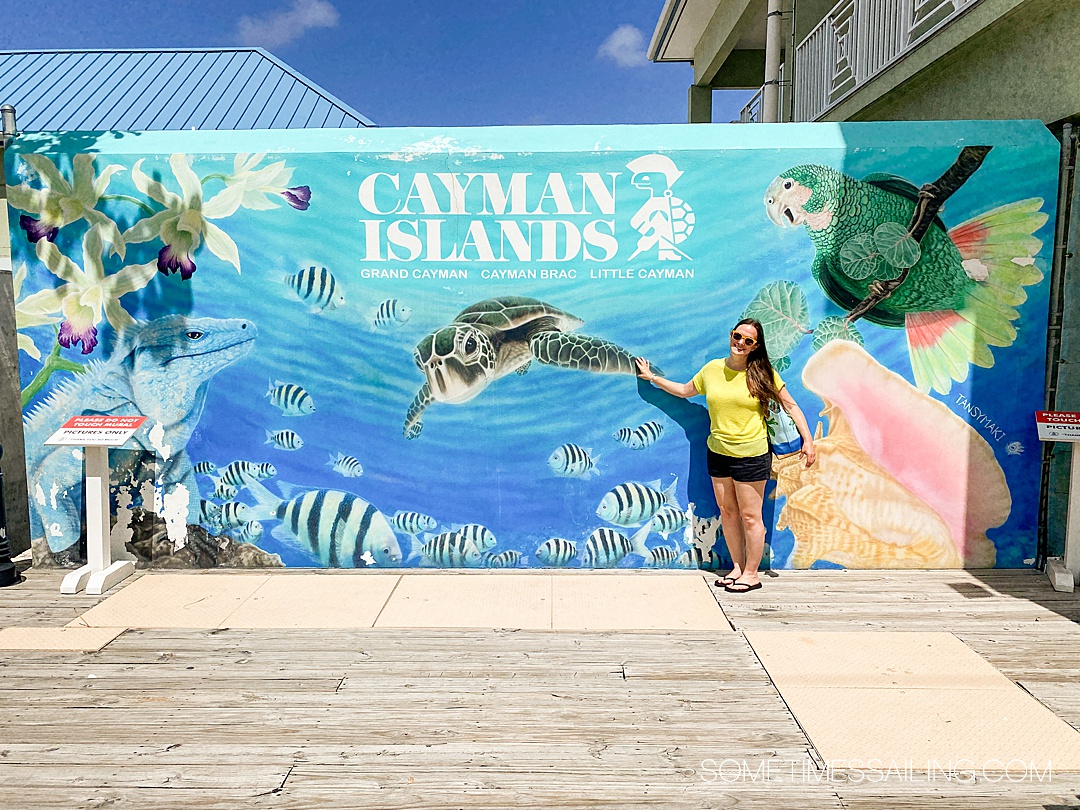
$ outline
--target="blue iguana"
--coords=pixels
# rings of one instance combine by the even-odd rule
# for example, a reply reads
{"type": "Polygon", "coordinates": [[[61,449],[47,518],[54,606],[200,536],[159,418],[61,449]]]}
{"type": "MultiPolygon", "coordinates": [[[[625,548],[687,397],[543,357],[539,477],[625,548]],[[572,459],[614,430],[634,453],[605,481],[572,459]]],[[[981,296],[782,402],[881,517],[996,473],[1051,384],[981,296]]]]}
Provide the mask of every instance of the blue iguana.
{"type": "MultiPolygon", "coordinates": [[[[82,530],[82,459],[72,447],[48,447],[43,444],[71,416],[87,414],[144,415],[149,418],[125,447],[152,453],[163,447],[168,457],[158,463],[158,481],[167,493],[182,485],[194,495],[189,503],[188,523],[198,523],[199,498],[193,470],[184,449],[201,416],[211,377],[251,351],[258,331],[252,322],[240,319],[192,318],[176,315],[136,324],[120,333],[109,360],[90,362],[86,372],[57,386],[47,398],[24,416],[34,558],[39,561],[72,562],[79,558],[77,550],[82,530]]],[[[141,453],[116,453],[113,459],[112,480],[134,478],[141,453]]]]}

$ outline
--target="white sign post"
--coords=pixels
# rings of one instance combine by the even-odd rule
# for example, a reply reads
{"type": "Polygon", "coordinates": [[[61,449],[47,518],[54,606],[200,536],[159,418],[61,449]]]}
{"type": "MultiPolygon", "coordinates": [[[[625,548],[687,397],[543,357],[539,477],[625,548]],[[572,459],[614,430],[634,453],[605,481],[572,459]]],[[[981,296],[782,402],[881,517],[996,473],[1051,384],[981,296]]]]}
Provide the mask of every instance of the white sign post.
{"type": "Polygon", "coordinates": [[[117,583],[134,573],[134,565],[129,561],[112,562],[109,486],[110,472],[108,456],[109,448],[122,446],[146,421],[146,416],[123,416],[87,415],[72,417],[44,443],[50,446],[79,446],[83,448],[85,467],[85,504],[87,523],[87,564],[65,576],[59,590],[64,594],[74,594],[85,588],[87,594],[100,595],[117,583]]]}
{"type": "Polygon", "coordinates": [[[1047,561],[1047,573],[1055,590],[1072,592],[1080,577],[1080,445],[1080,412],[1040,412],[1035,413],[1040,441],[1061,441],[1074,443],[1072,450],[1064,558],[1060,560],[1053,558],[1047,561]]]}

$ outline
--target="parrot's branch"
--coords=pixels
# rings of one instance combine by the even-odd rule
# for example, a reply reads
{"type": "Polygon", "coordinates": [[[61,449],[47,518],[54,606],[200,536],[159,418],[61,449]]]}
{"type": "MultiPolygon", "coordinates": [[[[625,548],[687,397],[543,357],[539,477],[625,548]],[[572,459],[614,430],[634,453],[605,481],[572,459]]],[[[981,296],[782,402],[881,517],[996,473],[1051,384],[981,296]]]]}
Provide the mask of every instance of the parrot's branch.
{"type": "MultiPolygon", "coordinates": [[[[933,183],[924,184],[920,189],[917,203],[908,227],[908,235],[920,243],[947,199],[967,181],[981,165],[992,147],[988,146],[964,147],[950,168],[933,183]]],[[[888,280],[877,280],[871,283],[869,289],[870,294],[847,315],[846,322],[853,323],[890,296],[906,280],[912,267],[905,267],[897,278],[888,280]]]]}

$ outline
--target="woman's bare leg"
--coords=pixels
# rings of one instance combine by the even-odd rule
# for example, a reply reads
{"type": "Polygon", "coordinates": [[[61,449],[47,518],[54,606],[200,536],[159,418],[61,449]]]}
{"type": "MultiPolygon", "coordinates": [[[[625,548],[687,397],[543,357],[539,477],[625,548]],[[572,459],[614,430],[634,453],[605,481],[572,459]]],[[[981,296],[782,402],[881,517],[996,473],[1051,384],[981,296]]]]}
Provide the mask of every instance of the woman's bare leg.
{"type": "Polygon", "coordinates": [[[716,503],[720,509],[724,538],[733,563],[733,570],[723,578],[734,580],[742,575],[746,553],[746,543],[734,481],[731,477],[719,478],[711,477],[716,503]]]}
{"type": "Polygon", "coordinates": [[[765,538],[766,533],[762,515],[762,510],[766,480],[754,482],[732,482],[738,507],[738,514],[743,530],[745,556],[741,574],[736,581],[748,585],[759,584],[759,569],[763,555],[765,538]]]}

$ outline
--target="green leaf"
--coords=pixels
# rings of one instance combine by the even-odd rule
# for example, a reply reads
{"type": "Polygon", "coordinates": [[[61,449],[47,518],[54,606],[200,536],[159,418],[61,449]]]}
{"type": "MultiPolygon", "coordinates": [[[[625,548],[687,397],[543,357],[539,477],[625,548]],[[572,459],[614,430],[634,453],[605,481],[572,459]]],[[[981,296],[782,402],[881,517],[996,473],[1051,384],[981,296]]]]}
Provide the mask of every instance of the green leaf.
{"type": "Polygon", "coordinates": [[[159,212],[143,201],[131,196],[122,194],[107,194],[101,196],[98,200],[107,201],[125,201],[133,204],[140,208],[147,215],[152,216],[159,212]]]}
{"type": "Polygon", "coordinates": [[[869,234],[859,234],[848,240],[838,254],[842,271],[849,277],[855,280],[876,279],[880,277],[880,271],[884,261],[883,257],[876,247],[874,237],[869,234]]]}
{"type": "MultiPolygon", "coordinates": [[[[900,270],[914,266],[918,261],[921,255],[921,251],[918,241],[909,235],[907,228],[897,222],[887,222],[882,224],[875,230],[873,239],[875,246],[889,265],[900,270]]],[[[890,277],[894,278],[899,274],[895,274],[890,277]]]]}
{"type": "Polygon", "coordinates": [[[783,356],[775,359],[770,359],[774,370],[781,373],[790,367],[791,363],[789,356],[783,356]]]}
{"type": "Polygon", "coordinates": [[[835,316],[830,316],[823,319],[814,330],[812,345],[814,351],[818,350],[828,343],[834,340],[847,340],[852,341],[860,345],[864,344],[863,338],[857,329],[854,323],[849,323],[846,318],[835,316]]]}
{"type": "MultiPolygon", "coordinates": [[[[86,371],[86,365],[60,357],[61,346],[57,341],[44,362],[42,367],[27,386],[21,393],[21,406],[24,410],[28,404],[41,390],[55,371],[67,371],[73,373],[82,373],[86,371]]],[[[54,332],[58,332],[58,328],[54,324],[54,332]]]]}
{"type": "Polygon", "coordinates": [[[783,357],[789,355],[805,335],[810,333],[809,326],[810,319],[806,295],[796,283],[789,281],[777,281],[763,287],[743,312],[743,317],[751,317],[761,322],[765,333],[766,348],[770,356],[783,357]]]}
{"type": "Polygon", "coordinates": [[[76,374],[81,374],[87,372],[87,365],[57,357],[53,363],[54,370],[61,371],[67,371],[76,374]]]}

